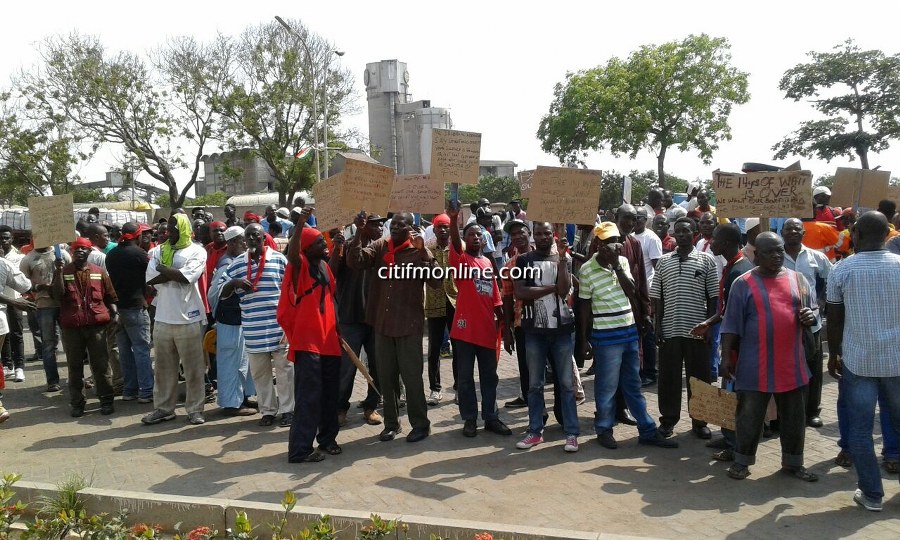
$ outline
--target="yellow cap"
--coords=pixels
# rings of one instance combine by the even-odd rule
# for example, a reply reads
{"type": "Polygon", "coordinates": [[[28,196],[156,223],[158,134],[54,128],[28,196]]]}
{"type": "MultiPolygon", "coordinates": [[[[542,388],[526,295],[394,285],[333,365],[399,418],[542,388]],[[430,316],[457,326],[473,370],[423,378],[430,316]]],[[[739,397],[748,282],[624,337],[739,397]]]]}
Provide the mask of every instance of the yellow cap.
{"type": "Polygon", "coordinates": [[[599,223],[593,230],[593,234],[601,240],[605,240],[612,237],[619,237],[620,235],[619,231],[615,223],[611,221],[607,221],[599,223]]]}

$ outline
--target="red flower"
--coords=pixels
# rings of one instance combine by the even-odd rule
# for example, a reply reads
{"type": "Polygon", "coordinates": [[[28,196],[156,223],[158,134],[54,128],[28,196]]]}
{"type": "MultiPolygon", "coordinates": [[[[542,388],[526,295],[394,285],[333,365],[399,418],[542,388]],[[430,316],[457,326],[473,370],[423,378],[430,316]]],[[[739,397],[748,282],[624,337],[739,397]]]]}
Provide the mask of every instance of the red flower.
{"type": "Polygon", "coordinates": [[[188,533],[187,540],[205,540],[209,539],[212,532],[210,528],[205,526],[201,526],[194,529],[188,533]]]}
{"type": "Polygon", "coordinates": [[[493,540],[493,538],[491,534],[487,532],[484,532],[480,533],[476,533],[474,537],[474,540],[493,540]]]}

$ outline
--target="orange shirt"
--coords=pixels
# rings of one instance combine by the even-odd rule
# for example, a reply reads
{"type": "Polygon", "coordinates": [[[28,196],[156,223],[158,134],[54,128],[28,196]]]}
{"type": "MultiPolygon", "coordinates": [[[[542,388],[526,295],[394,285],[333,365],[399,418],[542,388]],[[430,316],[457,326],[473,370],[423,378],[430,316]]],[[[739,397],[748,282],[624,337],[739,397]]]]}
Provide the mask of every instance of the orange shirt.
{"type": "Polygon", "coordinates": [[[805,232],[802,243],[808,248],[821,251],[829,257],[833,261],[835,257],[835,247],[839,238],[839,234],[835,225],[826,222],[814,221],[804,221],[803,225],[805,232]]]}

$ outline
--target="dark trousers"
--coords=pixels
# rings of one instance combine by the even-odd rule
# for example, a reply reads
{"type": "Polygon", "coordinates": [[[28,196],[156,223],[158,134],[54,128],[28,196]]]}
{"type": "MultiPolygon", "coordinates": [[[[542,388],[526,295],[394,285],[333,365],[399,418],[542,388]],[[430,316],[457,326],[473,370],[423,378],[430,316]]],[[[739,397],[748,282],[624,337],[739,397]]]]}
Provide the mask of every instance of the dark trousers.
{"type": "MultiPolygon", "coordinates": [[[[687,378],[695,377],[705,382],[711,382],[710,361],[710,352],[708,344],[703,340],[679,337],[665,339],[660,349],[660,355],[658,379],[658,401],[660,413],[660,422],[663,427],[673,428],[680,419],[682,399],[682,371],[683,367],[687,378]]],[[[692,420],[692,427],[705,426],[707,422],[692,420]]],[[[687,394],[689,400],[691,396],[690,385],[688,385],[687,394]]]]}
{"type": "MultiPolygon", "coordinates": [[[[446,307],[446,315],[442,317],[427,318],[428,330],[428,371],[429,387],[431,391],[442,391],[442,386],[440,378],[440,354],[444,339],[445,332],[449,332],[454,316],[455,310],[448,300],[446,307]]],[[[452,350],[452,370],[454,382],[454,388],[457,387],[458,363],[455,346],[452,350]]]]}
{"type": "Polygon", "coordinates": [[[5,367],[18,369],[24,369],[24,347],[22,310],[9,306],[7,312],[9,332],[4,342],[0,354],[5,367]]]}
{"type": "Polygon", "coordinates": [[[61,335],[64,351],[67,358],[70,401],[72,407],[84,407],[85,401],[84,390],[84,366],[86,357],[89,358],[89,363],[94,380],[96,393],[101,404],[112,403],[114,398],[111,372],[109,364],[106,338],[108,333],[105,325],[74,328],[62,328],[61,335]]]}
{"type": "Polygon", "coordinates": [[[656,381],[658,376],[657,369],[657,337],[655,331],[651,329],[643,334],[640,339],[642,351],[642,366],[640,372],[640,378],[656,381]]]}
{"type": "Polygon", "coordinates": [[[414,429],[427,429],[431,426],[427,416],[427,406],[424,393],[423,375],[422,334],[399,337],[388,337],[376,333],[375,339],[376,353],[376,361],[384,403],[384,429],[389,430],[399,429],[399,398],[401,377],[406,389],[407,411],[410,423],[414,429]]]}
{"type": "Polygon", "coordinates": [[[31,333],[35,352],[35,358],[40,360],[42,352],[42,337],[40,325],[36,314],[36,310],[28,310],[26,313],[28,327],[31,333]]]}
{"type": "Polygon", "coordinates": [[[821,335],[821,331],[813,333],[813,349],[811,354],[807,353],[807,363],[811,373],[811,377],[809,382],[806,409],[806,417],[811,418],[819,415],[821,410],[821,400],[823,381],[823,353],[821,335]]]}
{"type": "Polygon", "coordinates": [[[520,326],[513,329],[514,337],[519,374],[521,397],[527,401],[528,391],[530,385],[529,372],[526,357],[526,353],[524,332],[520,326]]]}
{"type": "MultiPolygon", "coordinates": [[[[340,324],[341,336],[347,343],[355,354],[359,357],[364,347],[366,353],[368,370],[375,383],[375,386],[380,388],[374,342],[374,333],[371,326],[364,323],[353,323],[349,324],[340,324]]],[[[352,362],[346,351],[342,351],[340,374],[338,410],[346,413],[350,407],[350,401],[358,369],[352,362]]],[[[379,395],[367,382],[367,394],[363,402],[363,411],[369,411],[374,410],[378,407],[379,395]]]]}
{"type": "Polygon", "coordinates": [[[735,463],[746,466],[754,465],[758,445],[762,435],[763,425],[770,397],[774,395],[780,423],[780,438],[782,453],[782,466],[795,468],[803,466],[803,456],[806,426],[805,407],[807,387],[803,386],[789,392],[777,393],[747,391],[737,390],[736,434],[735,463]]]}
{"type": "Polygon", "coordinates": [[[496,402],[497,386],[499,381],[497,373],[497,358],[495,349],[480,346],[460,340],[452,340],[453,351],[458,351],[458,391],[460,415],[464,421],[477,419],[478,407],[477,398],[475,390],[474,369],[477,361],[482,402],[482,419],[486,421],[499,418],[496,402]]]}
{"type": "Polygon", "coordinates": [[[338,418],[338,395],[341,358],[337,356],[323,356],[308,352],[297,352],[295,356],[294,369],[294,414],[289,433],[288,459],[292,462],[301,460],[313,452],[313,441],[316,440],[320,446],[328,446],[335,443],[339,431],[338,418]]]}

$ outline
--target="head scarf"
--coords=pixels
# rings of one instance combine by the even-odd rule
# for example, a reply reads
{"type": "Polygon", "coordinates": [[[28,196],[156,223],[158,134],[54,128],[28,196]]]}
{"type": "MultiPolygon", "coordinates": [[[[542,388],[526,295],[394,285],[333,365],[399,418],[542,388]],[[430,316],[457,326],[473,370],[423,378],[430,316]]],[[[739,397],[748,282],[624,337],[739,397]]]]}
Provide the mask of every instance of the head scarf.
{"type": "Polygon", "coordinates": [[[218,221],[214,221],[209,224],[209,229],[211,233],[215,231],[215,229],[220,228],[227,228],[227,226],[224,222],[218,221]]]}
{"type": "Polygon", "coordinates": [[[258,215],[250,211],[246,211],[244,214],[244,221],[249,223],[250,222],[254,222],[260,223],[263,219],[258,215]]]}
{"type": "Polygon", "coordinates": [[[301,229],[300,247],[303,251],[307,250],[311,246],[323,235],[315,228],[305,227],[301,229]]]}
{"type": "Polygon", "coordinates": [[[144,231],[150,230],[149,226],[143,223],[138,223],[136,232],[130,233],[122,233],[120,237],[120,241],[131,241],[139,239],[144,231]]]}
{"type": "Polygon", "coordinates": [[[441,225],[450,225],[450,217],[446,214],[439,214],[432,219],[432,224],[435,228],[441,225]]]}
{"type": "MultiPolygon", "coordinates": [[[[183,249],[192,244],[192,229],[190,219],[186,215],[178,213],[172,216],[175,222],[175,225],[179,233],[178,243],[173,246],[171,242],[167,241],[161,245],[161,263],[166,266],[171,266],[174,260],[175,251],[183,249]]],[[[169,225],[171,228],[172,224],[170,221],[169,225]]]]}
{"type": "Polygon", "coordinates": [[[73,251],[81,247],[84,247],[90,249],[93,247],[91,241],[84,237],[79,237],[69,245],[73,251]]]}

